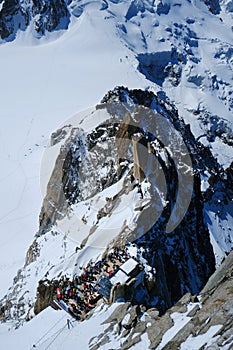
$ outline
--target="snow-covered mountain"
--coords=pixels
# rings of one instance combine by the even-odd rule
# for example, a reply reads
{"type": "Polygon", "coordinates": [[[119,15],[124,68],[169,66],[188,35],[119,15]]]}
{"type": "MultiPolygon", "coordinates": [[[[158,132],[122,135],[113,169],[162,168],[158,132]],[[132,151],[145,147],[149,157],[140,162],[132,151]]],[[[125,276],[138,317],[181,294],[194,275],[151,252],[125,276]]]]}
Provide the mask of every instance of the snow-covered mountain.
{"type": "MultiPolygon", "coordinates": [[[[12,318],[17,326],[31,318],[49,304],[57,283],[66,276],[72,279],[80,266],[85,267],[91,259],[97,261],[115,245],[124,247],[127,242],[136,242],[136,255],[146,270],[153,271],[153,287],[141,289],[141,299],[135,296],[136,303],[157,308],[162,314],[187,292],[199,293],[214,270],[232,249],[233,242],[232,223],[232,108],[232,19],[233,1],[58,1],[4,1],[0,2],[0,60],[2,69],[1,106],[1,119],[4,129],[1,133],[1,157],[3,166],[1,184],[2,197],[1,214],[1,236],[2,247],[1,262],[2,298],[19,268],[12,285],[1,302],[1,314],[10,326],[12,318]],[[153,122],[156,112],[170,122],[171,130],[176,130],[190,157],[192,164],[185,164],[192,173],[192,193],[189,199],[189,186],[182,186],[187,176],[183,170],[184,159],[178,157],[177,139],[172,138],[173,147],[164,144],[167,125],[156,119],[160,133],[153,138],[153,122]],[[151,158],[137,159],[137,144],[142,144],[148,153],[155,155],[159,162],[150,168],[151,158]],[[171,231],[167,233],[166,226],[174,208],[175,214],[171,231]],[[155,165],[158,173],[163,174],[158,180],[153,172],[155,165]],[[39,192],[39,177],[41,167],[41,175],[42,197],[39,192]],[[181,191],[183,196],[177,208],[176,201],[181,191]],[[123,146],[118,142],[125,133],[123,146]],[[87,111],[76,113],[90,106],[94,106],[87,111]],[[153,216],[152,224],[147,215],[153,216]],[[29,245],[25,263],[24,256],[29,245]],[[186,208],[186,198],[190,205],[186,208]]],[[[76,337],[75,331],[86,332],[85,323],[100,329],[86,348],[93,348],[107,342],[101,335],[105,328],[100,323],[118,306],[114,304],[111,309],[101,306],[90,320],[73,329],[70,341],[76,337]]],[[[155,346],[144,336],[129,344],[132,348],[155,346]]],[[[56,314],[47,309],[30,322],[31,327],[48,314],[58,320],[56,314]]],[[[115,341],[109,336],[107,348],[119,348],[124,340],[115,341]]],[[[183,319],[196,304],[190,304],[184,314],[174,316],[183,319]]],[[[208,342],[220,328],[210,328],[208,342]]],[[[35,341],[23,339],[22,349],[35,341]]],[[[4,332],[5,345],[10,341],[4,332]]]]}

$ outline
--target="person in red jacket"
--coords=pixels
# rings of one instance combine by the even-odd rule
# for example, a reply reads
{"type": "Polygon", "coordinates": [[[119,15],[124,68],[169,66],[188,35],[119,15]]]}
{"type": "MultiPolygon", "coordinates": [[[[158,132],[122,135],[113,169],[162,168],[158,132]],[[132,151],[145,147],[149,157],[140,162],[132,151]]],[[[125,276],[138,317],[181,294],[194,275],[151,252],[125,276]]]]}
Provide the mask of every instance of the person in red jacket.
{"type": "Polygon", "coordinates": [[[61,298],[61,291],[59,287],[58,286],[56,290],[57,292],[57,299],[60,300],[61,298]]]}

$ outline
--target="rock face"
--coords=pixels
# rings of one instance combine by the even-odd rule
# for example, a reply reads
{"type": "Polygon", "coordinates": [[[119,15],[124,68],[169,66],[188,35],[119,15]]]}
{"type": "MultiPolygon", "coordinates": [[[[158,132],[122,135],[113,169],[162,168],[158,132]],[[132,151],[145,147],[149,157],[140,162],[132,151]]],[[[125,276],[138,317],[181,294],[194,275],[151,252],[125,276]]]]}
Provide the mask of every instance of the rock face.
{"type": "Polygon", "coordinates": [[[133,289],[135,281],[135,279],[132,279],[129,283],[121,284],[120,283],[113,286],[110,297],[110,303],[114,303],[115,302],[119,299],[124,300],[130,300],[133,294],[133,289]]]}
{"type": "MultiPolygon", "coordinates": [[[[0,13],[0,38],[4,41],[11,41],[15,39],[18,31],[25,31],[30,25],[33,30],[33,35],[39,38],[49,32],[68,28],[71,16],[79,18],[83,13],[85,6],[89,5],[90,1],[54,0],[1,0],[0,4],[3,3],[0,13]]],[[[182,58],[179,63],[176,56],[171,64],[166,64],[158,69],[159,65],[156,64],[156,59],[152,59],[152,64],[148,64],[153,54],[139,58],[140,65],[145,68],[146,72],[150,79],[155,79],[159,85],[165,77],[169,76],[173,86],[179,85],[182,69],[182,58]],[[160,77],[156,78],[156,70],[160,77]]],[[[172,4],[162,1],[151,2],[147,0],[141,1],[133,1],[125,5],[125,21],[131,21],[141,13],[148,12],[159,16],[164,15],[168,15],[172,6],[181,5],[172,4]]],[[[208,0],[203,1],[211,13],[218,15],[221,11],[221,7],[226,7],[226,12],[232,12],[232,1],[228,1],[226,4],[217,0],[212,1],[208,0]]],[[[108,10],[109,4],[105,0],[99,2],[99,11],[108,10]]],[[[164,63],[171,53],[169,52],[160,52],[156,58],[163,57],[164,63]]],[[[125,26],[122,23],[119,28],[126,32],[125,26]]],[[[195,46],[195,40],[190,39],[191,46],[195,46]]],[[[123,2],[119,1],[110,1],[115,4],[123,2]]]]}
{"type": "Polygon", "coordinates": [[[204,2],[208,7],[210,11],[214,14],[219,14],[221,10],[220,3],[220,1],[218,0],[204,0],[204,2]]]}
{"type": "MultiPolygon", "coordinates": [[[[72,216],[73,207],[80,202],[87,203],[87,210],[82,217],[82,230],[86,229],[90,214],[91,223],[86,236],[79,245],[78,251],[73,247],[70,253],[75,270],[77,257],[88,247],[87,243],[90,236],[95,233],[104,221],[111,218],[112,213],[122,202],[123,197],[133,192],[138,199],[135,209],[134,225],[129,226],[123,222],[116,237],[111,241],[105,253],[113,246],[123,247],[129,241],[134,243],[138,253],[156,273],[149,279],[142,282],[138,288],[133,288],[132,297],[136,304],[143,305],[148,309],[156,308],[161,315],[187,293],[194,295],[200,292],[215,269],[215,259],[210,239],[210,232],[204,211],[210,207],[214,197],[221,208],[215,207],[210,210],[223,217],[232,213],[231,198],[232,167],[224,170],[212,155],[210,149],[202,145],[193,135],[189,127],[179,115],[176,109],[164,95],[162,99],[151,92],[117,87],[105,95],[100,104],[96,106],[96,113],[107,115],[110,118],[86,131],[77,126],[67,125],[52,135],[51,146],[58,149],[57,155],[48,185],[40,216],[40,229],[33,244],[28,251],[26,264],[23,272],[18,275],[14,286],[2,302],[3,318],[22,317],[28,302],[22,292],[33,277],[31,271],[35,271],[39,276],[38,294],[34,295],[35,313],[47,306],[51,297],[50,285],[56,280],[62,279],[66,272],[56,267],[62,261],[66,267],[67,248],[66,235],[61,241],[61,234],[56,231],[56,224],[72,216]],[[181,153],[179,139],[183,142],[191,158],[193,171],[192,183],[193,187],[188,208],[184,206],[185,198],[179,201],[179,206],[176,205],[179,191],[183,188],[184,194],[187,186],[184,177],[180,179],[177,169],[185,168],[190,171],[190,166],[181,153]],[[90,209],[95,197],[111,186],[121,182],[122,186],[116,194],[102,197],[103,201],[94,216],[90,209]],[[59,241],[61,246],[59,256],[52,256],[46,268],[44,263],[42,249],[46,249],[46,240],[59,241]],[[181,138],[177,139],[173,138],[170,147],[161,141],[168,132],[166,124],[160,124],[160,120],[156,118],[157,112],[166,119],[181,138]],[[181,212],[185,209],[184,216],[172,229],[168,231],[167,226],[175,209],[181,212]],[[201,176],[206,173],[210,174],[208,191],[203,192],[201,188],[201,176]],[[158,161],[153,168],[149,165],[155,157],[158,161]],[[118,114],[123,116],[123,123],[119,122],[118,114]],[[222,201],[218,202],[220,194],[222,201]],[[227,194],[223,193],[227,187],[227,194]]],[[[122,286],[117,288],[113,300],[122,296],[122,286]]],[[[30,311],[33,307],[33,296],[30,296],[30,311]]],[[[165,323],[169,326],[171,321],[165,319],[165,323]]],[[[75,221],[72,226],[78,227],[75,221]]]]}
{"type": "Polygon", "coordinates": [[[232,280],[233,272],[233,251],[218,269],[211,277],[204,288],[201,292],[201,298],[200,303],[197,298],[189,293],[185,294],[180,300],[161,317],[156,309],[149,309],[145,312],[141,306],[132,306],[128,303],[118,306],[115,310],[102,324],[109,324],[108,333],[98,335],[98,339],[95,338],[95,345],[92,345],[92,340],[90,340],[90,350],[96,350],[103,343],[108,344],[110,338],[114,335],[113,330],[116,323],[118,331],[117,337],[121,345],[114,349],[133,349],[135,345],[140,343],[145,335],[149,343],[148,349],[162,349],[166,350],[191,349],[232,349],[232,338],[233,322],[232,318],[233,288],[232,280]],[[161,342],[167,331],[166,341],[161,342]],[[181,329],[176,323],[183,322],[181,329]],[[171,333],[171,329],[175,324],[176,326],[171,333]],[[207,334],[211,334],[210,339],[207,334]]]}
{"type": "Polygon", "coordinates": [[[23,1],[15,0],[4,0],[2,8],[0,12],[0,38],[4,39],[8,41],[15,39],[18,30],[26,30],[27,26],[32,23],[33,28],[39,37],[43,35],[48,31],[49,32],[60,29],[67,29],[70,19],[70,15],[68,11],[66,2],[63,0],[52,1],[40,0],[23,1]]]}
{"type": "MultiPolygon", "coordinates": [[[[148,300],[148,306],[153,304],[153,299],[159,295],[159,301],[158,303],[160,311],[164,311],[180,298],[186,292],[196,293],[200,290],[214,270],[214,260],[213,251],[209,239],[209,233],[204,221],[203,212],[203,199],[200,187],[200,179],[197,173],[194,177],[194,185],[193,194],[190,205],[183,220],[177,228],[169,234],[165,232],[165,223],[167,222],[174,204],[173,201],[177,186],[177,179],[175,171],[171,164],[164,170],[166,178],[166,182],[170,184],[168,191],[167,199],[169,204],[162,213],[159,219],[147,233],[137,241],[137,245],[145,250],[145,257],[151,266],[155,267],[157,272],[155,286],[152,291],[148,300]]],[[[151,93],[138,90],[129,91],[123,88],[118,88],[106,95],[102,102],[113,101],[119,101],[124,102],[126,91],[129,98],[136,104],[148,106],[159,104],[166,108],[166,112],[173,124],[180,132],[190,150],[192,149],[191,155],[195,154],[192,159],[195,168],[200,170],[204,168],[208,169],[210,164],[206,164],[202,155],[204,150],[200,144],[196,143],[194,138],[178,115],[175,109],[169,109],[151,93]]],[[[208,162],[217,168],[216,162],[210,154],[208,162]]],[[[161,145],[157,150],[156,156],[159,158],[164,149],[161,145]]],[[[139,141],[145,144],[150,140],[145,140],[145,135],[139,141]]],[[[137,238],[137,232],[140,231],[140,219],[135,234],[137,238]]],[[[145,211],[141,214],[147,216],[149,212],[145,211]]]]}
{"type": "Polygon", "coordinates": [[[142,182],[145,176],[141,167],[142,161],[140,158],[140,147],[139,149],[140,140],[142,139],[142,135],[138,134],[139,135],[134,135],[132,141],[133,145],[133,149],[134,167],[134,178],[138,180],[140,182],[142,182]]]}
{"type": "Polygon", "coordinates": [[[39,281],[39,284],[37,290],[37,298],[34,307],[34,311],[35,315],[36,315],[46,308],[52,302],[54,295],[55,288],[59,285],[58,282],[59,281],[53,281],[51,284],[51,281],[47,280],[43,280],[45,281],[39,281]]]}
{"type": "Polygon", "coordinates": [[[21,7],[18,0],[10,0],[4,2],[0,13],[0,36],[2,39],[6,39],[11,40],[15,38],[15,34],[20,27],[23,31],[29,23],[29,19],[26,12],[24,8],[21,7]]]}
{"type": "Polygon", "coordinates": [[[70,15],[68,11],[66,2],[63,0],[53,0],[49,1],[49,3],[44,0],[32,0],[31,16],[34,20],[35,31],[42,35],[47,31],[50,32],[54,30],[63,29],[67,29],[69,23],[69,19],[70,15]]]}
{"type": "Polygon", "coordinates": [[[219,325],[219,329],[215,334],[216,337],[214,343],[206,349],[219,349],[225,343],[227,348],[231,346],[232,342],[231,336],[233,328],[232,312],[233,304],[233,298],[232,300],[233,290],[232,278],[233,270],[233,252],[229,256],[210,279],[201,293],[201,307],[190,321],[167,345],[164,349],[179,349],[181,344],[188,339],[192,339],[208,332],[211,327],[219,325]]]}
{"type": "Polygon", "coordinates": [[[182,71],[182,65],[186,63],[186,59],[185,55],[179,52],[175,48],[170,51],[165,51],[153,53],[141,54],[137,56],[139,64],[138,68],[140,72],[146,76],[146,78],[152,81],[161,86],[166,78],[168,78],[173,86],[178,86],[180,82],[182,71]]]}
{"type": "MultiPolygon", "coordinates": [[[[208,150],[196,141],[188,128],[172,106],[160,100],[152,93],[139,90],[129,90],[122,87],[108,93],[101,102],[97,109],[111,108],[109,103],[124,103],[126,96],[138,109],[131,115],[126,113],[123,124],[114,126],[102,124],[86,135],[80,130],[73,130],[61,150],[48,186],[48,190],[41,213],[41,228],[38,234],[39,236],[49,230],[54,223],[60,218],[61,214],[66,215],[69,205],[91,197],[97,193],[120,179],[123,173],[128,171],[131,178],[142,181],[146,175],[152,185],[151,193],[156,190],[159,182],[155,174],[144,174],[142,169],[147,169],[149,163],[148,152],[159,159],[168,185],[167,190],[167,203],[159,218],[140,239],[134,239],[138,249],[142,248],[144,252],[144,257],[157,272],[156,279],[151,286],[147,285],[148,292],[144,293],[141,301],[148,307],[155,306],[162,312],[173,305],[185,292],[198,293],[214,270],[215,266],[213,251],[209,237],[209,232],[204,220],[203,207],[204,200],[201,191],[200,177],[199,172],[207,170],[213,173],[218,170],[218,165],[208,150]],[[166,233],[166,224],[175,205],[176,194],[178,186],[178,179],[173,159],[168,156],[166,163],[161,159],[165,148],[161,143],[154,147],[154,135],[146,135],[143,131],[143,124],[150,123],[149,119],[141,119],[139,106],[146,107],[158,106],[169,119],[174,127],[180,132],[191,155],[195,174],[193,178],[193,193],[189,207],[184,218],[178,226],[170,233],[166,233]],[[97,149],[100,157],[112,159],[104,177],[99,176],[100,171],[98,167],[104,163],[93,163],[93,156],[97,149]],[[108,146],[108,154],[99,148],[103,138],[108,146]],[[138,149],[141,144],[147,152],[141,158],[138,149]],[[133,174],[129,168],[127,162],[133,164],[133,174]],[[116,149],[110,145],[115,144],[116,139],[116,149]],[[204,153],[208,153],[208,158],[204,157],[204,153]],[[84,174],[89,173],[88,179],[84,174]]],[[[146,218],[151,215],[150,208],[142,210],[136,228],[130,235],[137,237],[139,232],[143,229],[140,225],[144,225],[146,218]]],[[[99,212],[98,221],[110,213],[107,208],[99,212]]],[[[156,197],[153,197],[152,206],[156,204],[156,197]]],[[[127,233],[123,234],[127,240],[127,233]]],[[[109,110],[110,114],[115,112],[109,110]]]]}
{"type": "MultiPolygon", "coordinates": [[[[67,149],[65,146],[60,152],[58,157],[49,182],[47,186],[47,190],[45,198],[44,197],[42,208],[39,219],[39,227],[40,227],[38,235],[40,235],[47,231],[56,221],[57,219],[62,217],[62,213],[65,213],[67,209],[67,204],[64,191],[62,191],[62,180],[64,175],[63,170],[64,159],[67,153],[67,149]]],[[[56,135],[52,135],[51,145],[55,145],[56,135]]]]}
{"type": "Polygon", "coordinates": [[[35,239],[34,241],[29,248],[26,255],[25,265],[28,265],[33,262],[36,261],[37,258],[40,254],[40,249],[37,241],[35,239]]]}

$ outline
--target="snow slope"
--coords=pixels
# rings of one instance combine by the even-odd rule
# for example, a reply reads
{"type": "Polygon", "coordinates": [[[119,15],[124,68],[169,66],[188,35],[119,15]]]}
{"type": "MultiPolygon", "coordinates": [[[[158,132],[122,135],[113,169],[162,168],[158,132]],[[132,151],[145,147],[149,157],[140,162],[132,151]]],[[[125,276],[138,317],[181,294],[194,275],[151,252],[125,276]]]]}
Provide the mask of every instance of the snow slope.
{"type": "MultiPolygon", "coordinates": [[[[78,345],[78,349],[93,349],[96,344],[100,350],[110,349],[120,349],[125,342],[125,338],[117,331],[117,321],[114,327],[110,329],[109,325],[105,320],[110,319],[115,310],[120,307],[121,303],[116,303],[110,306],[104,305],[98,306],[94,311],[92,317],[85,321],[80,323],[71,318],[65,311],[55,311],[50,308],[46,309],[23,327],[15,330],[13,338],[10,324],[6,324],[1,327],[1,338],[4,339],[4,346],[10,349],[18,348],[22,349],[59,350],[72,348],[78,345]],[[108,339],[107,345],[103,340],[102,345],[97,345],[100,336],[107,335],[108,339]]],[[[162,350],[192,318],[187,316],[199,303],[189,303],[186,312],[176,312],[169,314],[174,323],[172,327],[165,332],[159,345],[155,350],[162,350]]],[[[216,341],[220,336],[215,334],[223,327],[219,324],[210,327],[207,332],[195,336],[191,335],[182,343],[180,349],[185,350],[191,349],[197,350],[206,344],[205,349],[216,341]]],[[[136,350],[150,350],[150,342],[146,332],[141,335],[141,340],[130,348],[136,350]]],[[[146,328],[150,328],[151,324],[148,320],[146,328]]],[[[226,345],[225,350],[230,349],[226,345]]],[[[121,323],[124,324],[124,318],[121,323]]],[[[144,314],[141,319],[145,318],[144,314]]]]}
{"type": "MultiPolygon", "coordinates": [[[[169,7],[169,15],[159,11],[159,1],[156,1],[156,13],[149,11],[152,1],[134,1],[131,7],[128,1],[108,1],[108,8],[101,11],[102,3],[82,1],[78,5],[85,5],[81,16],[77,17],[78,10],[74,0],[70,6],[74,14],[68,30],[50,34],[39,40],[32,36],[30,27],[24,32],[19,32],[15,41],[2,44],[0,48],[0,59],[1,75],[0,98],[1,103],[0,154],[1,164],[0,187],[1,200],[0,205],[0,296],[5,293],[19,267],[23,266],[26,251],[38,229],[38,217],[42,200],[40,189],[40,170],[43,153],[48,144],[49,134],[65,122],[70,116],[99,102],[107,91],[117,85],[123,85],[134,88],[148,88],[156,92],[163,91],[175,103],[186,122],[190,123],[192,132],[206,145],[210,145],[215,156],[226,169],[232,160],[232,148],[215,134],[218,122],[214,117],[219,116],[224,130],[232,127],[232,76],[232,18],[231,1],[221,1],[222,10],[218,16],[213,16],[202,1],[166,1],[169,7]],[[172,77],[166,76],[161,86],[155,82],[153,74],[149,76],[138,71],[139,55],[169,52],[176,46],[182,54],[188,56],[181,64],[182,72],[178,86],[171,85],[172,77]]],[[[212,241],[220,261],[232,246],[232,234],[225,240],[225,232],[231,225],[232,216],[223,221],[206,209],[210,221],[209,226],[213,233],[212,241]],[[219,226],[224,227],[217,243],[219,226]]],[[[11,333],[6,337],[8,325],[3,325],[4,346],[13,346],[11,333]]],[[[52,318],[51,324],[58,315],[47,310],[40,315],[35,320],[52,318]]],[[[17,339],[23,339],[26,329],[33,330],[38,328],[31,322],[24,331],[17,331],[17,339]]],[[[144,58],[143,64],[146,69],[149,56],[144,58]]],[[[22,350],[26,344],[22,340],[22,350]]],[[[34,340],[30,339],[30,347],[34,340]]]]}
{"type": "Polygon", "coordinates": [[[18,267],[23,265],[26,250],[38,228],[38,217],[42,200],[40,192],[40,172],[41,160],[44,150],[47,146],[50,133],[58,128],[69,116],[98,102],[107,91],[117,85],[122,84],[133,87],[138,87],[144,84],[130,63],[132,59],[132,55],[126,47],[121,44],[120,39],[115,36],[115,30],[112,24],[103,20],[103,14],[95,11],[95,6],[89,6],[87,13],[79,20],[74,22],[70,29],[55,41],[47,42],[30,41],[27,37],[27,33],[14,42],[8,43],[0,46],[1,85],[0,89],[1,103],[1,110],[0,114],[1,122],[0,154],[2,167],[0,186],[1,196],[0,241],[2,249],[0,258],[1,284],[1,295],[5,292],[12,280],[18,267]],[[124,60],[123,64],[120,59],[124,60]]]}
{"type": "MultiPolygon", "coordinates": [[[[223,3],[221,15],[224,21],[210,13],[205,5],[199,1],[191,3],[167,2],[170,7],[169,16],[159,12],[157,4],[156,13],[150,12],[151,6],[149,1],[142,2],[142,8],[135,6],[130,8],[127,1],[109,2],[107,9],[100,11],[101,5],[96,2],[90,3],[83,1],[76,6],[74,1],[71,6],[73,12],[77,14],[77,7],[83,8],[81,17],[71,17],[70,30],[53,33],[39,40],[32,36],[30,27],[24,32],[19,32],[16,41],[0,45],[1,85],[1,129],[0,148],[2,165],[1,182],[1,246],[3,250],[1,255],[0,266],[5,282],[1,288],[2,293],[6,290],[18,266],[23,265],[24,253],[37,229],[37,219],[41,203],[39,184],[40,161],[50,133],[72,114],[98,102],[105,93],[116,85],[125,85],[129,87],[149,87],[156,91],[161,90],[159,86],[148,80],[137,70],[138,62],[136,57],[140,54],[169,51],[173,47],[178,47],[181,52],[191,52],[185,65],[179,86],[175,88],[166,80],[162,87],[175,103],[197,137],[206,133],[212,124],[209,116],[204,130],[199,120],[189,111],[198,110],[206,110],[232,121],[232,98],[230,97],[232,76],[231,59],[232,35],[229,29],[231,13],[224,10],[230,6],[223,3]],[[193,60],[193,56],[199,61],[197,65],[193,60]],[[11,244],[17,239],[17,244],[11,244]]],[[[214,152],[224,166],[230,165],[231,157],[231,149],[217,139],[210,144],[214,152]]],[[[204,136],[201,141],[208,145],[208,140],[204,136]]]]}
{"type": "MultiPolygon", "coordinates": [[[[6,324],[2,329],[1,334],[4,339],[4,346],[12,349],[17,346],[21,349],[33,349],[33,344],[38,349],[44,350],[48,349],[52,350],[56,350],[73,348],[75,344],[81,349],[90,349],[97,341],[98,336],[108,330],[108,324],[103,324],[104,321],[109,318],[116,308],[119,307],[120,303],[116,303],[110,306],[102,305],[96,308],[92,317],[84,322],[79,323],[75,321],[64,311],[55,311],[49,308],[44,311],[23,327],[15,331],[15,337],[11,337],[11,332],[8,330],[10,326],[6,324]],[[73,323],[69,330],[67,323],[67,318],[73,323]]],[[[185,313],[176,312],[170,316],[174,319],[174,329],[165,333],[161,343],[156,350],[161,350],[174,336],[191,318],[186,316],[196,305],[191,303],[188,307],[188,311],[185,313]]],[[[113,349],[119,349],[124,340],[122,337],[117,334],[116,328],[113,332],[109,333],[109,344],[100,346],[99,349],[109,349],[109,345],[113,349]]],[[[132,349],[141,349],[145,350],[149,349],[150,344],[146,332],[142,337],[142,341],[135,345],[132,349]]],[[[187,339],[182,348],[186,349],[185,344],[192,340],[187,339]]],[[[217,331],[218,329],[213,330],[213,336],[217,331]]],[[[148,327],[151,325],[148,322],[148,327]]]]}

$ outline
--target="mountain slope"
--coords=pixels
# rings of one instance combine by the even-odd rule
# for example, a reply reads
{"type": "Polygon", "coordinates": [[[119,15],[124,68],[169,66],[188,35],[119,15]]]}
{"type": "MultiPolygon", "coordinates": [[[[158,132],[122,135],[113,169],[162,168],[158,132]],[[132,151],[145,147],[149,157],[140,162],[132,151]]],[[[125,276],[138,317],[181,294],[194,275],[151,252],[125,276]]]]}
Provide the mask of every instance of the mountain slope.
{"type": "MultiPolygon", "coordinates": [[[[147,307],[156,307],[162,314],[187,292],[198,294],[214,270],[215,261],[210,239],[204,208],[204,204],[213,203],[212,198],[205,194],[214,190],[214,186],[224,180],[230,191],[231,169],[224,170],[212,155],[209,149],[196,140],[187,126],[172,105],[159,99],[153,93],[119,87],[108,93],[97,107],[71,119],[52,135],[51,145],[45,155],[42,179],[46,176],[45,186],[47,190],[40,216],[40,228],[35,240],[28,252],[25,267],[18,275],[12,288],[2,302],[2,316],[6,319],[29,319],[33,316],[33,304],[41,299],[40,290],[37,286],[38,281],[44,285],[50,295],[39,311],[48,305],[55,290],[56,281],[67,275],[72,279],[78,272],[77,266],[86,267],[90,260],[98,261],[103,253],[107,254],[110,248],[116,246],[124,248],[127,243],[134,241],[137,249],[137,258],[143,258],[156,272],[151,283],[141,288],[141,293],[135,296],[134,301],[147,307]],[[213,178],[209,183],[207,191],[202,193],[200,174],[210,172],[213,178]],[[185,204],[189,186],[191,191],[189,201],[185,204]],[[136,155],[134,147],[145,147],[136,155]],[[55,242],[57,254],[52,256],[55,242]],[[176,213],[170,224],[172,229],[168,230],[170,219],[176,213]],[[140,133],[139,143],[133,143],[140,133]],[[160,162],[153,165],[154,156],[160,162]],[[177,137],[173,130],[179,133],[182,137],[177,137]],[[154,122],[157,128],[152,133],[154,122]],[[162,119],[156,118],[158,111],[162,119]],[[182,149],[182,141],[187,146],[182,149]]],[[[230,214],[230,202],[221,214],[225,217],[230,214]]],[[[34,310],[38,314],[38,306],[34,310]]]]}
{"type": "MultiPolygon", "coordinates": [[[[195,188],[191,206],[176,234],[176,239],[161,234],[160,221],[147,238],[152,236],[159,246],[159,260],[152,248],[146,257],[150,266],[156,266],[159,289],[166,303],[164,310],[179,299],[186,291],[199,292],[213,269],[213,256],[208,235],[214,251],[216,266],[219,266],[233,246],[232,225],[232,59],[232,1],[101,1],[97,2],[81,1],[6,1],[0,1],[0,28],[1,44],[0,49],[1,77],[1,120],[4,128],[1,134],[1,156],[2,164],[1,187],[1,242],[2,250],[0,265],[2,285],[1,294],[7,294],[3,301],[4,307],[2,311],[6,318],[15,318],[18,324],[34,315],[33,310],[39,280],[52,280],[58,277],[61,271],[72,277],[76,263],[85,266],[92,257],[99,258],[106,248],[106,242],[102,245],[101,230],[94,231],[97,235],[91,235],[89,243],[84,239],[89,235],[85,225],[81,220],[82,216],[92,226],[91,219],[103,223],[109,208],[104,198],[114,196],[123,185],[120,181],[115,188],[107,188],[116,177],[116,163],[112,162],[112,168],[103,167],[103,187],[97,187],[103,192],[102,209],[97,219],[98,205],[98,193],[92,193],[95,210],[90,214],[85,206],[78,206],[66,215],[66,204],[58,208],[62,211],[57,231],[53,228],[54,218],[49,222],[45,214],[49,208],[42,207],[39,228],[38,219],[42,200],[46,200],[46,188],[41,196],[39,190],[39,175],[43,150],[49,150],[47,135],[66,123],[64,119],[89,106],[97,104],[107,91],[121,85],[153,92],[158,98],[157,108],[169,110],[194,159],[194,169],[199,172],[195,179],[195,188]],[[83,224],[81,233],[72,235],[77,216],[83,224]],[[14,281],[14,286],[6,293],[16,270],[22,267],[14,281]],[[80,253],[78,261],[75,251],[76,247],[88,243],[80,253]],[[28,252],[25,265],[24,260],[25,252],[36,232],[36,237],[28,252]],[[199,254],[192,252],[194,245],[199,254]],[[109,172],[115,176],[104,177],[109,172]],[[177,239],[179,232],[182,236],[182,240],[177,239]],[[201,277],[196,279],[199,268],[201,277]],[[159,273],[165,267],[166,274],[159,273]],[[192,227],[190,236],[189,226],[190,222],[192,227]],[[193,270],[192,277],[187,271],[193,270]],[[81,218],[76,214],[81,211],[81,218]],[[184,252],[189,257],[184,259],[184,252]],[[186,282],[181,286],[180,281],[186,282]]],[[[138,218],[137,209],[146,205],[148,198],[142,203],[136,187],[132,192],[122,194],[121,201],[126,204],[131,201],[135,204],[125,212],[125,219],[131,224],[138,218]]],[[[103,101],[127,98],[127,102],[134,104],[139,95],[124,88],[119,88],[110,92],[103,101]]],[[[102,228],[115,231],[122,229],[123,217],[119,216],[105,224],[102,228]]],[[[65,172],[71,178],[67,183],[67,193],[73,194],[74,203],[78,195],[72,177],[76,170],[74,166],[73,172],[65,172]]],[[[167,171],[166,181],[175,182],[174,173],[167,171]]],[[[81,186],[82,199],[88,199],[84,182],[81,186]]],[[[59,132],[56,131],[52,138],[59,148],[59,132]]],[[[143,196],[147,195],[148,187],[143,185],[143,196]]],[[[161,196],[159,211],[164,203],[161,196]]],[[[56,157],[50,165],[52,171],[56,157]]],[[[91,179],[97,180],[94,171],[91,179]]],[[[69,206],[73,200],[68,195],[69,206]]],[[[98,129],[90,141],[98,135],[98,129]]],[[[89,180],[88,189],[93,184],[89,180]]]]}
{"type": "Polygon", "coordinates": [[[68,348],[78,345],[83,349],[158,349],[191,349],[196,350],[201,348],[206,349],[221,349],[228,350],[232,348],[232,317],[231,313],[232,307],[232,252],[222,265],[211,278],[202,292],[200,300],[189,295],[185,296],[162,317],[158,317],[158,312],[152,309],[137,316],[135,309],[128,304],[118,303],[108,306],[100,306],[94,310],[92,317],[81,324],[71,320],[73,324],[69,329],[67,325],[67,314],[63,311],[56,311],[50,308],[37,315],[34,319],[15,331],[15,337],[8,330],[9,325],[2,325],[2,336],[4,340],[4,345],[14,349],[16,345],[20,348],[33,348],[33,344],[37,349],[64,349],[64,345],[68,348]],[[136,319],[136,328],[131,322],[136,319]]]}

